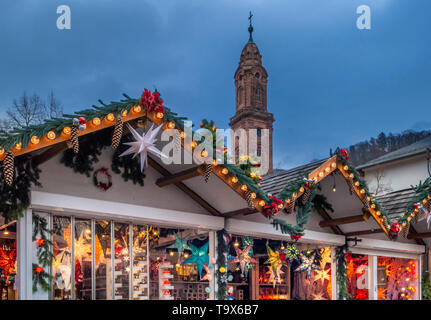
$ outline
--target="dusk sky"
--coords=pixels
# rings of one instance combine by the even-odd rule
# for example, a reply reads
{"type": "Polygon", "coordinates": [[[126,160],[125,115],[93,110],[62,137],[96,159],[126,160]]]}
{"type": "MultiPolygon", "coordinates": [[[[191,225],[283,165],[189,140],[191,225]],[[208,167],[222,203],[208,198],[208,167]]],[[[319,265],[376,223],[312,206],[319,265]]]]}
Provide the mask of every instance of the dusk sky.
{"type": "Polygon", "coordinates": [[[431,27],[431,1],[425,0],[155,0],[148,1],[76,0],[71,1],[33,0],[3,0],[0,4],[0,116],[24,90],[46,97],[52,88],[67,113],[89,107],[101,99],[105,102],[122,99],[122,92],[137,98],[145,88],[159,90],[168,107],[199,124],[202,118],[213,119],[220,128],[226,128],[235,111],[234,73],[237,68],[241,51],[248,39],[248,13],[253,12],[254,39],[263,57],[263,64],[268,73],[268,110],[274,114],[274,162],[276,167],[287,168],[328,156],[329,148],[345,147],[377,135],[380,131],[397,133],[409,129],[431,129],[431,44],[429,34],[431,27]],[[358,30],[356,7],[367,4],[371,9],[371,30],[358,30]],[[58,5],[68,5],[71,10],[71,30],[59,30],[56,25],[58,5]]]}

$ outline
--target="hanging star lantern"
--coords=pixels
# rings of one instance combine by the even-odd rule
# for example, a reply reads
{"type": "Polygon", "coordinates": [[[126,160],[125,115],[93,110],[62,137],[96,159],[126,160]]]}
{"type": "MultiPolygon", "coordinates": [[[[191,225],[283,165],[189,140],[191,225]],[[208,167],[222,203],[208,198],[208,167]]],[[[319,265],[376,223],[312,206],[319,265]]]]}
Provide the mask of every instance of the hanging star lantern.
{"type": "Polygon", "coordinates": [[[326,248],[322,248],[321,257],[320,267],[323,269],[326,265],[327,263],[331,263],[331,251],[330,247],[324,247],[326,248]]]}
{"type": "Polygon", "coordinates": [[[280,269],[282,268],[282,264],[280,264],[276,267],[275,271],[274,268],[272,266],[268,266],[268,269],[270,273],[270,276],[268,282],[270,283],[272,282],[274,288],[275,286],[276,282],[281,283],[281,274],[285,273],[280,269]]]}
{"type": "Polygon", "coordinates": [[[278,266],[282,264],[282,261],[280,257],[280,253],[278,251],[274,251],[270,248],[268,244],[266,244],[268,259],[265,263],[266,264],[271,264],[272,269],[275,271],[277,270],[278,266]]]}
{"type": "Polygon", "coordinates": [[[140,167],[143,172],[144,166],[148,166],[148,161],[147,156],[149,152],[159,157],[163,157],[167,158],[162,152],[155,147],[156,137],[158,133],[162,127],[162,124],[153,130],[153,123],[148,131],[141,136],[133,127],[128,124],[127,125],[135,140],[134,142],[127,142],[123,144],[130,146],[127,150],[120,155],[120,157],[134,153],[133,158],[139,155],[140,157],[140,167]]]}
{"type": "Polygon", "coordinates": [[[330,280],[330,276],[329,273],[330,269],[323,269],[321,270],[314,270],[315,274],[314,281],[322,280],[321,281],[323,286],[324,281],[327,280],[329,281],[330,280]]]}
{"type": "Polygon", "coordinates": [[[233,262],[238,263],[239,263],[241,271],[241,273],[243,276],[247,277],[249,269],[252,267],[252,263],[256,263],[255,259],[251,257],[250,252],[252,249],[253,244],[249,244],[242,250],[237,247],[235,248],[236,256],[235,258],[234,256],[233,262]]]}
{"type": "Polygon", "coordinates": [[[305,254],[301,254],[300,259],[301,259],[301,263],[298,267],[298,268],[293,271],[297,272],[306,271],[308,280],[311,276],[311,272],[314,270],[318,270],[319,268],[319,266],[314,263],[315,257],[316,254],[314,253],[309,257],[308,258],[305,254]]]}
{"type": "Polygon", "coordinates": [[[186,248],[187,249],[190,250],[190,248],[188,244],[187,245],[188,237],[189,236],[185,236],[184,238],[177,237],[179,236],[175,233],[174,235],[175,239],[175,243],[167,247],[168,248],[176,249],[178,252],[178,261],[186,248]]]}
{"type": "Polygon", "coordinates": [[[199,277],[201,277],[203,266],[205,263],[209,263],[209,257],[207,253],[209,245],[209,244],[208,240],[204,245],[199,248],[198,248],[192,244],[189,244],[190,250],[192,251],[192,255],[188,258],[181,263],[183,264],[194,263],[198,266],[199,277]]]}
{"type": "Polygon", "coordinates": [[[284,261],[288,260],[290,264],[291,263],[294,261],[299,259],[299,257],[300,253],[295,244],[289,244],[285,247],[284,254],[285,252],[285,256],[284,261]]]}

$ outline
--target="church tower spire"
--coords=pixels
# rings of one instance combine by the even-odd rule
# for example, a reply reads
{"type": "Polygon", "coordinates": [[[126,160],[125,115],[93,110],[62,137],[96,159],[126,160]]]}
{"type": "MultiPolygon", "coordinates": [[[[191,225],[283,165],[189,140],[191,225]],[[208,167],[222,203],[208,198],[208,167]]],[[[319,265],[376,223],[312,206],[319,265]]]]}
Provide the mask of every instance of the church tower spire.
{"type": "MultiPolygon", "coordinates": [[[[239,65],[234,75],[236,94],[236,113],[230,120],[230,125],[233,130],[242,129],[246,131],[249,137],[249,129],[257,129],[257,156],[262,157],[262,164],[267,163],[268,173],[273,172],[273,152],[272,148],[273,124],[274,121],[273,114],[268,112],[267,107],[267,83],[268,75],[262,64],[262,57],[256,44],[253,40],[252,34],[254,30],[252,24],[252,14],[250,11],[249,20],[249,40],[244,47],[241,53],[239,65]],[[262,140],[269,138],[269,148],[262,150],[262,140]],[[266,132],[268,137],[260,135],[262,132],[266,132]],[[261,129],[268,129],[267,131],[261,129]]],[[[247,153],[249,151],[247,145],[247,153]]]]}

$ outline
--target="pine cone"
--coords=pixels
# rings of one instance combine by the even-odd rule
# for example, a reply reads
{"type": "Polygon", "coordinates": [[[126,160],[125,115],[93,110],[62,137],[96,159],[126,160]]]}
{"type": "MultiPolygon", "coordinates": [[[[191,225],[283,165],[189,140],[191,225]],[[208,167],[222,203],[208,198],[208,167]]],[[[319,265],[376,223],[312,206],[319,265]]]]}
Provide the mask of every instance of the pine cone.
{"type": "Polygon", "coordinates": [[[70,140],[71,140],[74,153],[76,154],[79,153],[79,146],[78,131],[78,127],[75,125],[74,124],[71,128],[70,140]]]}
{"type": "Polygon", "coordinates": [[[305,190],[302,197],[302,204],[305,205],[309,198],[311,194],[310,188],[305,188],[305,190]]]}
{"type": "Polygon", "coordinates": [[[255,208],[253,200],[251,196],[251,192],[249,191],[247,191],[246,198],[246,200],[250,209],[254,209],[255,208]]]}
{"type": "Polygon", "coordinates": [[[8,185],[11,185],[13,181],[14,173],[14,155],[11,151],[7,151],[3,162],[4,177],[5,181],[8,185]]]}
{"type": "Polygon", "coordinates": [[[112,149],[114,149],[114,150],[118,147],[122,137],[123,129],[123,122],[121,117],[119,116],[117,119],[113,133],[112,140],[112,149]]]}
{"type": "Polygon", "coordinates": [[[390,225],[389,224],[386,216],[383,216],[383,224],[388,231],[390,229],[390,225]]]}
{"type": "Polygon", "coordinates": [[[294,212],[295,206],[295,201],[292,197],[292,199],[290,199],[290,201],[287,206],[287,212],[288,214],[292,214],[294,212]]]}
{"type": "Polygon", "coordinates": [[[406,222],[408,223],[403,227],[402,228],[400,232],[400,235],[405,238],[407,239],[408,233],[409,235],[410,222],[406,222]]]}
{"type": "Polygon", "coordinates": [[[370,205],[370,203],[368,199],[368,197],[366,194],[362,199],[362,203],[363,203],[365,208],[368,209],[369,209],[370,205]]]}
{"type": "Polygon", "coordinates": [[[175,130],[174,137],[174,148],[175,152],[180,152],[181,148],[181,144],[182,138],[181,140],[180,132],[177,130],[175,130]]]}
{"type": "Polygon", "coordinates": [[[205,182],[208,182],[210,175],[212,172],[212,166],[211,164],[207,164],[205,165],[204,178],[205,182]]]}

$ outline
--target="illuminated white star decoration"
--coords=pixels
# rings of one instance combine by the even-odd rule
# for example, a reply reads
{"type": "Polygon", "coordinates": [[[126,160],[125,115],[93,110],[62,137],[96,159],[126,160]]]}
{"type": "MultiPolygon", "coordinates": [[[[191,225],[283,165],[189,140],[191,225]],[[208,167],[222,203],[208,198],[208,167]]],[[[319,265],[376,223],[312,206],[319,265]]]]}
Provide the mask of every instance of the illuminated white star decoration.
{"type": "Polygon", "coordinates": [[[325,269],[323,270],[313,270],[315,271],[315,275],[314,280],[315,281],[321,280],[322,284],[323,285],[325,281],[326,280],[330,281],[330,277],[329,273],[330,269],[325,269]]]}
{"type": "Polygon", "coordinates": [[[322,269],[325,268],[325,267],[327,263],[331,263],[331,251],[330,247],[326,247],[322,249],[321,256],[320,266],[322,269]]]}
{"type": "Polygon", "coordinates": [[[268,266],[268,269],[270,273],[270,276],[268,282],[273,284],[273,286],[274,288],[277,282],[280,283],[282,282],[281,274],[285,273],[280,269],[282,268],[282,264],[279,264],[275,269],[270,266],[268,266]]]}
{"type": "Polygon", "coordinates": [[[147,132],[142,134],[142,137],[131,125],[127,124],[128,127],[135,140],[134,142],[127,142],[123,144],[131,146],[127,150],[120,155],[120,157],[134,153],[133,159],[138,155],[140,156],[140,162],[141,172],[145,168],[143,167],[148,165],[148,161],[147,156],[149,152],[159,157],[168,157],[155,147],[156,137],[158,133],[163,126],[161,125],[153,130],[153,124],[147,132]]]}

